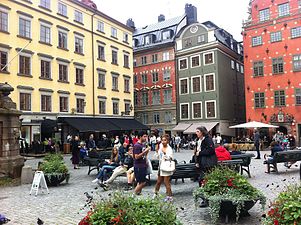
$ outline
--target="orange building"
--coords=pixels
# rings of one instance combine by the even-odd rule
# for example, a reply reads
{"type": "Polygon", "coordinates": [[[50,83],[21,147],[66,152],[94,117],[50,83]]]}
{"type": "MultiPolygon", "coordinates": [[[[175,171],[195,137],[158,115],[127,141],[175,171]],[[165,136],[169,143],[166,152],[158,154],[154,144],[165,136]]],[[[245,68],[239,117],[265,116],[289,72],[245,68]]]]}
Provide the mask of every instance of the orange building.
{"type": "Polygon", "coordinates": [[[279,130],[286,134],[293,134],[297,137],[297,141],[300,141],[301,127],[301,27],[301,0],[250,0],[249,7],[249,17],[244,23],[243,33],[242,31],[244,46],[246,111],[246,116],[247,120],[254,120],[273,124],[279,126],[279,130]]]}

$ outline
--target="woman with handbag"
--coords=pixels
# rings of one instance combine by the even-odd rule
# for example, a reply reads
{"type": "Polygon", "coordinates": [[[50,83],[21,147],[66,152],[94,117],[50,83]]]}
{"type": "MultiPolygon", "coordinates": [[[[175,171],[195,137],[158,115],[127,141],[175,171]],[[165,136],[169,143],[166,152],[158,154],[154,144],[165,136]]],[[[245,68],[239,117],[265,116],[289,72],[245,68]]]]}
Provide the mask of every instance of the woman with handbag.
{"type": "Polygon", "coordinates": [[[159,159],[159,165],[157,182],[155,188],[155,192],[154,197],[156,197],[159,191],[162,182],[164,181],[164,182],[166,189],[166,194],[168,198],[171,198],[172,194],[170,181],[170,177],[173,173],[175,169],[175,167],[173,159],[173,151],[171,147],[170,147],[168,143],[170,138],[168,134],[166,134],[162,136],[161,143],[158,150],[157,150],[156,154],[159,159]]]}

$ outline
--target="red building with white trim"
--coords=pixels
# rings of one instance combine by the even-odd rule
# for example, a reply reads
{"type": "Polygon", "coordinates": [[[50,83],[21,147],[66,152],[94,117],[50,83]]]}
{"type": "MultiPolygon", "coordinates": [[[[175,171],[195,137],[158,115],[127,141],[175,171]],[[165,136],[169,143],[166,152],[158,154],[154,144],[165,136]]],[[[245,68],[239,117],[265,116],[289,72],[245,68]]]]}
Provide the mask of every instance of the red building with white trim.
{"type": "Polygon", "coordinates": [[[246,111],[246,116],[247,120],[254,120],[273,124],[279,126],[279,130],[285,133],[295,135],[299,141],[301,130],[301,99],[301,0],[250,0],[249,7],[250,16],[244,23],[244,28],[242,33],[244,46],[246,111]]]}

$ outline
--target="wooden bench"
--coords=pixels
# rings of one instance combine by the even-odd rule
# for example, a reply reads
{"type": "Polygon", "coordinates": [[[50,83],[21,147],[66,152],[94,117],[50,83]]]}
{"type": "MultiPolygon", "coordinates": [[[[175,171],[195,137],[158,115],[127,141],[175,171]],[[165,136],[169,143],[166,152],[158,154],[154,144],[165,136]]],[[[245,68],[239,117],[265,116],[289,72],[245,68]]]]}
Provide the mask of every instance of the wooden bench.
{"type": "MultiPolygon", "coordinates": [[[[269,174],[270,173],[272,168],[274,169],[277,174],[278,172],[277,164],[280,163],[291,163],[291,165],[287,167],[290,168],[290,166],[296,162],[301,160],[301,150],[287,150],[289,151],[276,152],[274,156],[272,161],[264,161],[264,164],[267,164],[267,169],[269,174]]],[[[301,168],[300,169],[300,179],[301,177],[301,168]]],[[[301,167],[301,165],[299,166],[301,167]]]]}
{"type": "Polygon", "coordinates": [[[176,164],[176,169],[174,173],[173,174],[170,179],[172,180],[173,179],[175,180],[175,184],[176,184],[178,179],[182,179],[183,184],[184,182],[184,178],[197,178],[199,175],[199,173],[196,166],[195,167],[195,163],[187,163],[186,162],[182,163],[176,164]]]}
{"type": "Polygon", "coordinates": [[[106,159],[110,159],[112,151],[91,151],[88,153],[88,157],[85,157],[83,160],[86,165],[89,166],[88,173],[89,176],[91,172],[92,171],[96,169],[99,173],[99,168],[103,165],[106,159]]]}
{"type": "Polygon", "coordinates": [[[243,175],[243,171],[245,171],[248,175],[249,178],[251,178],[250,171],[250,165],[252,157],[254,157],[256,156],[252,153],[242,153],[244,154],[232,155],[231,156],[233,160],[238,159],[242,159],[243,161],[241,165],[240,164],[241,170],[241,175],[243,175]]]}

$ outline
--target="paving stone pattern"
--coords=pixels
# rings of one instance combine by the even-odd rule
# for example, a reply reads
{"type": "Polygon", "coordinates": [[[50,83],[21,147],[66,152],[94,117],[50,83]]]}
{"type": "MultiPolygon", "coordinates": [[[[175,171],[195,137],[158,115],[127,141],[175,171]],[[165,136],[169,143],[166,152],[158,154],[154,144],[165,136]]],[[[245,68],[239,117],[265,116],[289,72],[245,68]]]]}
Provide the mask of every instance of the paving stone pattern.
{"type": "MultiPolygon", "coordinates": [[[[88,167],[82,167],[78,170],[73,169],[70,159],[71,155],[65,155],[64,159],[68,165],[71,173],[71,176],[68,184],[64,183],[57,187],[49,187],[50,194],[39,192],[38,196],[29,195],[31,184],[14,187],[4,187],[0,188],[0,213],[12,220],[7,225],[26,225],[37,224],[37,218],[43,219],[45,225],[68,225],[77,224],[86,215],[87,209],[81,210],[85,204],[87,199],[84,192],[94,195],[96,191],[102,197],[107,197],[113,190],[122,189],[126,183],[126,177],[118,177],[110,187],[109,191],[104,191],[99,189],[95,189],[98,185],[91,182],[96,176],[96,171],[93,171],[88,177],[88,167]]],[[[299,168],[294,165],[290,170],[279,164],[279,174],[268,174],[264,173],[266,168],[263,164],[263,159],[259,160],[253,159],[251,165],[251,172],[252,178],[248,179],[254,186],[260,189],[266,194],[268,201],[274,199],[281,190],[290,183],[299,182],[299,168]]],[[[185,178],[185,184],[180,181],[176,185],[172,181],[172,188],[174,195],[174,203],[178,209],[178,218],[186,225],[211,225],[208,208],[203,208],[195,207],[192,195],[192,191],[197,187],[197,183],[185,178]]],[[[251,216],[240,219],[237,224],[254,225],[261,224],[261,218],[262,212],[260,204],[256,204],[249,212],[251,216]]],[[[192,154],[192,150],[183,150],[179,153],[175,153],[175,156],[179,162],[183,160],[189,161],[192,154]]],[[[144,196],[152,196],[155,182],[157,181],[155,173],[151,178],[152,185],[147,187],[142,191],[144,196]]],[[[41,159],[30,158],[24,163],[36,168],[41,159]]],[[[161,193],[164,194],[165,189],[164,184],[161,188],[161,193]]],[[[236,224],[234,220],[228,224],[236,224]]],[[[219,224],[224,224],[222,220],[219,224]]]]}

